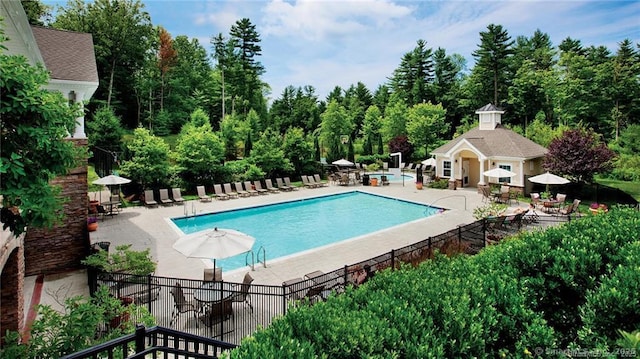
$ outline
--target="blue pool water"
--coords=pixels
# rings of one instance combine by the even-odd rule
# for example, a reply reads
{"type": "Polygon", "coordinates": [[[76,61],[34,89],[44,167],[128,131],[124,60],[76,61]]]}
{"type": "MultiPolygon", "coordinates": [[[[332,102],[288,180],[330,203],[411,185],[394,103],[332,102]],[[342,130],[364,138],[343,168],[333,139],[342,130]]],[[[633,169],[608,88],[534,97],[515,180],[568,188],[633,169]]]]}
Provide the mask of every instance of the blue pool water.
{"type": "MultiPolygon", "coordinates": [[[[192,233],[214,227],[235,229],[257,238],[253,248],[256,253],[263,245],[266,251],[267,262],[285,256],[352,238],[436,214],[441,209],[419,204],[355,191],[346,193],[313,198],[243,209],[226,211],[192,217],[172,218],[173,223],[186,234],[192,233]]],[[[216,265],[221,267],[226,271],[235,269],[245,266],[246,253],[229,258],[216,260],[216,265]]]]}
{"type": "MultiPolygon", "coordinates": [[[[404,176],[404,181],[408,183],[413,183],[414,181],[414,177],[410,175],[403,175],[395,176],[394,174],[386,173],[387,179],[390,182],[402,182],[404,176]]],[[[380,173],[375,173],[373,174],[367,174],[372,178],[377,178],[379,182],[381,181],[380,176],[384,175],[380,173]]]]}

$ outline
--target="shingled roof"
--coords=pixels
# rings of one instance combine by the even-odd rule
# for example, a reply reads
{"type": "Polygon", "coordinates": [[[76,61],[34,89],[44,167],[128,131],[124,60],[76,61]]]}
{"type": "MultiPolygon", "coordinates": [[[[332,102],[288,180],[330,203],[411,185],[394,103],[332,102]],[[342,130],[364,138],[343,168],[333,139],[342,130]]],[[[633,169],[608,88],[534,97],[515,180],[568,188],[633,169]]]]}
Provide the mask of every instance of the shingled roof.
{"type": "Polygon", "coordinates": [[[92,38],[92,34],[60,30],[35,26],[31,26],[36,42],[52,79],[91,82],[95,83],[99,82],[92,38]]]}
{"type": "Polygon", "coordinates": [[[543,156],[547,153],[547,149],[536,143],[514,132],[499,125],[498,124],[494,130],[479,130],[479,128],[475,128],[454,139],[446,144],[432,151],[433,154],[445,154],[463,140],[465,140],[483,154],[487,157],[510,157],[530,159],[543,156]]]}

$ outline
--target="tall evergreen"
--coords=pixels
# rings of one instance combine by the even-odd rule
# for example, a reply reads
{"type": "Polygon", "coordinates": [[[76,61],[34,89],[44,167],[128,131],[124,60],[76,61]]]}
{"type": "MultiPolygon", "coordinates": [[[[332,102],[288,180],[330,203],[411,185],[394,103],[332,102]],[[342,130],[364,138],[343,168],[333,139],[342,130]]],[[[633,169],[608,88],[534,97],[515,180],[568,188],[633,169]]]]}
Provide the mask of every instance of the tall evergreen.
{"type": "Polygon", "coordinates": [[[488,88],[493,89],[492,97],[484,96],[491,102],[499,107],[505,100],[510,76],[508,72],[510,58],[513,52],[512,47],[514,42],[501,25],[489,24],[486,32],[480,32],[481,43],[477,46],[480,47],[472,54],[476,60],[476,65],[474,69],[480,77],[480,82],[488,88]]]}
{"type": "Polygon", "coordinates": [[[395,70],[391,79],[391,86],[396,93],[410,106],[419,103],[430,101],[434,98],[430,90],[430,85],[433,81],[434,77],[433,70],[432,49],[427,47],[425,40],[419,39],[414,49],[404,55],[398,68],[395,70]]]}

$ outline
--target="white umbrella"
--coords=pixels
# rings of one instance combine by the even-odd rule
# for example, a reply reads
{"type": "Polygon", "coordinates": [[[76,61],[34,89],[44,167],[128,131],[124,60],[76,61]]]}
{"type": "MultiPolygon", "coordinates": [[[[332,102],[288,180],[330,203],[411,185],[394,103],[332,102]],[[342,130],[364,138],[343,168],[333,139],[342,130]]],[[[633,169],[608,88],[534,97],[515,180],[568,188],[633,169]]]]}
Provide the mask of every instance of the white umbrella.
{"type": "Polygon", "coordinates": [[[569,183],[570,181],[560,176],[555,175],[549,172],[546,172],[546,173],[539,175],[531,177],[528,180],[533,183],[546,184],[548,185],[565,184],[569,183]]]}
{"type": "Polygon", "coordinates": [[[173,248],[189,258],[214,259],[214,272],[215,270],[215,259],[223,259],[250,251],[255,241],[255,238],[244,233],[231,229],[221,229],[217,228],[205,230],[182,236],[173,244],[173,248]]]}
{"type": "Polygon", "coordinates": [[[423,165],[427,166],[436,167],[436,163],[437,163],[435,158],[429,158],[421,162],[423,165]]]}
{"type": "Polygon", "coordinates": [[[555,175],[549,172],[540,175],[534,176],[529,178],[529,181],[533,183],[545,184],[546,186],[545,192],[549,192],[549,185],[560,185],[569,183],[570,181],[560,176],[555,175]]]}
{"type": "Polygon", "coordinates": [[[342,166],[353,166],[354,164],[354,163],[345,159],[341,159],[332,162],[333,165],[342,166]]]}
{"type": "Polygon", "coordinates": [[[492,177],[497,177],[501,178],[508,177],[512,177],[516,176],[516,173],[502,168],[496,168],[483,172],[484,177],[485,176],[492,177]]]}
{"type": "MultiPolygon", "coordinates": [[[[108,187],[111,192],[111,188],[108,186],[118,186],[122,184],[126,184],[131,182],[131,180],[127,178],[122,177],[115,175],[112,174],[98,179],[92,182],[93,184],[104,185],[108,187]]],[[[101,191],[100,193],[100,202],[101,200],[101,191]]],[[[114,195],[113,192],[112,195],[114,195]]]]}

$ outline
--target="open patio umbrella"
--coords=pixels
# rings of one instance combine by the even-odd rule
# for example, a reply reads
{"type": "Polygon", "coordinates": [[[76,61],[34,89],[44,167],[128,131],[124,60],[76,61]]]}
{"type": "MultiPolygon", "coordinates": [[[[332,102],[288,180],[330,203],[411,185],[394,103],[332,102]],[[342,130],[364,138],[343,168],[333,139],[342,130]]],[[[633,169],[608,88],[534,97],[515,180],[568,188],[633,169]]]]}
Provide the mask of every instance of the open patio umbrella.
{"type": "Polygon", "coordinates": [[[345,159],[341,159],[332,162],[333,165],[342,166],[353,166],[354,164],[354,163],[345,159]]]}
{"type": "Polygon", "coordinates": [[[495,168],[490,170],[483,172],[483,175],[489,177],[496,177],[501,178],[508,177],[508,178],[516,176],[516,173],[502,168],[495,168]]]}
{"type": "Polygon", "coordinates": [[[547,171],[546,173],[531,177],[528,180],[533,183],[544,184],[546,185],[546,190],[548,193],[549,185],[559,185],[566,184],[571,181],[560,176],[555,175],[547,171]]]}
{"type": "MultiPolygon", "coordinates": [[[[131,180],[127,178],[122,177],[115,175],[112,174],[98,179],[92,182],[93,184],[102,185],[109,187],[110,192],[111,190],[110,186],[119,186],[122,184],[126,184],[131,182],[131,180]]],[[[100,199],[101,202],[101,197],[100,199]]],[[[101,192],[100,195],[101,196],[101,192]]]]}
{"type": "Polygon", "coordinates": [[[214,273],[215,271],[215,263],[216,259],[222,259],[237,255],[251,250],[256,238],[232,229],[222,229],[217,227],[182,236],[173,244],[173,248],[184,255],[190,258],[213,259],[214,263],[214,273]]]}

